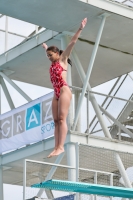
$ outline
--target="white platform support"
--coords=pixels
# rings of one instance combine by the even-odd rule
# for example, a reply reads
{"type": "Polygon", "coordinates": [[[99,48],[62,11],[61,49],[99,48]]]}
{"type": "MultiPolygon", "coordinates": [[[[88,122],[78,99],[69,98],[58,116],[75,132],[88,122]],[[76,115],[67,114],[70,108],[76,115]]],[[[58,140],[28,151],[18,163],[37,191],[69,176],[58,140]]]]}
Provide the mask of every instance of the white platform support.
{"type": "MultiPolygon", "coordinates": [[[[76,157],[75,144],[69,143],[71,144],[67,144],[67,164],[68,166],[72,166],[76,168],[76,157]]],[[[69,169],[68,172],[68,180],[72,181],[76,181],[76,170],[74,169],[69,169]]]]}
{"type": "MultiPolygon", "coordinates": [[[[75,108],[74,111],[75,109],[75,113],[76,115],[76,111],[78,104],[80,96],[80,92],[75,90],[74,95],[75,99],[74,97],[75,101],[75,108]]],[[[76,131],[81,132],[81,112],[80,112],[77,123],[75,130],[76,131]]]]}
{"type": "Polygon", "coordinates": [[[1,85],[7,100],[11,110],[15,108],[15,107],[10,95],[5,83],[4,79],[1,77],[0,78],[1,85]]]}
{"type": "Polygon", "coordinates": [[[7,82],[8,80],[8,83],[18,91],[28,102],[32,101],[32,99],[24,92],[22,92],[24,91],[20,89],[11,79],[2,72],[0,72],[0,74],[7,82]]]}
{"type": "Polygon", "coordinates": [[[1,82],[0,84],[0,115],[1,113],[1,82]]]}
{"type": "Polygon", "coordinates": [[[5,27],[5,52],[7,51],[8,45],[7,47],[8,43],[8,16],[6,16],[5,27]]]}
{"type": "Polygon", "coordinates": [[[26,160],[23,160],[23,200],[27,199],[26,198],[26,160]]]}
{"type": "Polygon", "coordinates": [[[0,199],[3,200],[4,200],[3,187],[3,168],[4,167],[0,166],[0,199]]]}

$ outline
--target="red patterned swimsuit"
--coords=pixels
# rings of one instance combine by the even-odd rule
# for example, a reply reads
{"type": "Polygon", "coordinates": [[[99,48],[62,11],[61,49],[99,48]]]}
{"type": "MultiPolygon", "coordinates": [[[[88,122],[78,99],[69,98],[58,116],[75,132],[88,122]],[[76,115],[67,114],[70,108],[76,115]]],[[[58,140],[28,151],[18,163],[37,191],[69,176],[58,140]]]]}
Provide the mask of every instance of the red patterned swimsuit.
{"type": "Polygon", "coordinates": [[[52,64],[49,71],[50,75],[50,77],[54,90],[55,94],[57,99],[59,99],[60,95],[60,89],[64,86],[68,86],[68,85],[64,80],[62,77],[62,72],[64,71],[68,71],[64,69],[63,68],[60,64],[59,62],[54,62],[56,63],[52,63],[52,64]]]}

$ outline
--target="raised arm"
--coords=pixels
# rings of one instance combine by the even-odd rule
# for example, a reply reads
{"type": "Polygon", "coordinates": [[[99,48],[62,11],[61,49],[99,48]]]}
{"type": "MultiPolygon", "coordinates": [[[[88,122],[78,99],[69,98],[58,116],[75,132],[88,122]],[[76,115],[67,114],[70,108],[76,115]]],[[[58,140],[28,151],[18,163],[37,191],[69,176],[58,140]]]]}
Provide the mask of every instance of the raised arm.
{"type": "Polygon", "coordinates": [[[78,37],[80,36],[81,32],[85,26],[87,22],[87,18],[83,19],[81,23],[79,28],[75,34],[72,38],[66,49],[62,54],[61,56],[63,61],[64,60],[68,59],[68,57],[69,57],[72,50],[74,46],[77,41],[78,37]]]}
{"type": "Polygon", "coordinates": [[[48,47],[46,44],[46,43],[43,43],[42,46],[46,51],[48,47]]]}

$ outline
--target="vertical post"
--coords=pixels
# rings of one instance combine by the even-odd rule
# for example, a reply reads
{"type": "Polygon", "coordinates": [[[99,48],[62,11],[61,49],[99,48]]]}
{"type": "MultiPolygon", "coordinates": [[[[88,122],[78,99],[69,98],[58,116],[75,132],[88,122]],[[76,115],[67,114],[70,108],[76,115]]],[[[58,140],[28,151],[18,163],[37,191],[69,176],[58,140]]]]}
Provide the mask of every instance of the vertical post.
{"type": "MultiPolygon", "coordinates": [[[[68,129],[71,129],[73,121],[73,108],[72,99],[71,102],[68,114],[67,121],[68,125],[68,129]]],[[[68,37],[65,35],[64,34],[61,38],[61,46],[62,50],[65,50],[68,44],[68,37]]],[[[72,82],[71,71],[71,67],[68,63],[67,74],[67,82],[69,86],[72,86],[72,82]]]]}
{"type": "Polygon", "coordinates": [[[104,15],[103,13],[101,25],[97,36],[95,44],[93,50],[90,62],[88,68],[86,76],[84,82],[82,92],[79,100],[78,107],[76,111],[76,115],[74,120],[73,129],[74,131],[77,123],[77,122],[79,114],[83,100],[87,87],[91,73],[93,66],[96,55],[98,48],[99,44],[103,29],[105,22],[106,16],[106,12],[104,15]]]}
{"type": "MultiPolygon", "coordinates": [[[[75,115],[76,113],[76,109],[78,105],[78,103],[80,96],[80,92],[76,90],[75,90],[74,94],[75,96],[74,100],[75,98],[75,115]]],[[[81,113],[80,113],[77,123],[75,130],[79,132],[81,132],[81,113]]]]}
{"type": "Polygon", "coordinates": [[[68,143],[67,146],[67,165],[70,166],[74,167],[75,169],[68,169],[68,180],[70,181],[74,181],[75,183],[76,180],[76,157],[75,144],[71,143],[68,143]]]}
{"type": "Polygon", "coordinates": [[[1,165],[0,166],[0,199],[3,200],[4,200],[3,187],[3,169],[1,165]]]}
{"type": "Polygon", "coordinates": [[[26,192],[26,159],[24,159],[23,164],[23,200],[27,199],[26,198],[26,194],[25,196],[26,192]]]}
{"type": "Polygon", "coordinates": [[[8,17],[6,15],[5,26],[5,53],[7,51],[8,37],[8,17]]]}
{"type": "Polygon", "coordinates": [[[118,127],[118,139],[121,140],[121,129],[122,128],[118,127]]]}
{"type": "Polygon", "coordinates": [[[37,35],[38,33],[38,27],[39,26],[35,25],[35,31],[37,35]]]}
{"type": "Polygon", "coordinates": [[[90,200],[94,200],[94,195],[91,194],[90,196],[90,200]]]}
{"type": "MultiPolygon", "coordinates": [[[[68,143],[67,146],[67,165],[71,166],[76,168],[76,157],[75,144],[71,143],[68,143]]],[[[68,169],[68,180],[72,181],[76,181],[76,170],[74,169],[68,169]]]]}
{"type": "Polygon", "coordinates": [[[86,98],[87,102],[87,132],[89,135],[89,91],[87,91],[87,100],[86,98]]]}
{"type": "MultiPolygon", "coordinates": [[[[76,158],[76,182],[80,181],[79,180],[79,144],[77,143],[75,144],[76,158]]],[[[79,193],[76,193],[76,200],[79,200],[79,193]]]]}
{"type": "MultiPolygon", "coordinates": [[[[110,186],[113,186],[113,174],[111,172],[110,177],[110,186]]],[[[113,200],[113,197],[111,195],[110,200],[113,200]]]]}
{"type": "Polygon", "coordinates": [[[0,84],[0,116],[2,112],[1,109],[1,82],[0,84]]]}
{"type": "MultiPolygon", "coordinates": [[[[94,179],[94,183],[97,184],[97,172],[95,172],[94,179]]],[[[94,200],[97,200],[97,195],[94,195],[94,200]]]]}

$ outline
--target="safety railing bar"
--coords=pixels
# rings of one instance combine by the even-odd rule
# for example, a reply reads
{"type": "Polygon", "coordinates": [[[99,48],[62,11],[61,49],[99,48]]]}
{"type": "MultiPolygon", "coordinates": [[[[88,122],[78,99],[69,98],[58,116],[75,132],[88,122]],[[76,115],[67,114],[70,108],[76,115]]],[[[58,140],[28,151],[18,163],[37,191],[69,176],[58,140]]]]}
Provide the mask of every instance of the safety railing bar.
{"type": "MultiPolygon", "coordinates": [[[[128,75],[127,73],[124,78],[115,92],[113,96],[115,96],[124,82],[128,75]]],[[[105,110],[108,108],[111,103],[113,99],[112,97],[109,102],[105,108],[105,110]]],[[[121,80],[119,79],[118,78],[112,89],[115,88],[115,86],[116,86],[118,82],[117,81],[121,80]]],[[[91,131],[93,131],[98,123],[98,120],[95,125],[95,127],[94,125],[91,131]]],[[[108,95],[112,94],[111,93],[110,94],[111,90],[108,95]]],[[[105,100],[109,98],[107,97],[106,97],[105,100]]],[[[102,105],[105,103],[103,101],[103,104],[102,105]]],[[[121,78],[120,76],[119,78],[121,78]]],[[[112,91],[113,91],[114,90],[112,90],[112,91]]],[[[102,106],[102,107],[103,107],[104,106],[102,106]]],[[[91,127],[91,124],[90,125],[91,127]]]]}
{"type": "Polygon", "coordinates": [[[110,175],[113,174],[113,176],[118,176],[118,174],[108,172],[96,170],[87,169],[83,168],[79,168],[79,170],[85,171],[94,172],[94,173],[97,172],[98,173],[110,175]]]}
{"type": "Polygon", "coordinates": [[[122,98],[117,97],[109,95],[107,95],[102,93],[90,91],[88,92],[92,93],[103,96],[107,96],[107,97],[116,99],[121,100],[127,102],[133,103],[133,101],[122,98]]]}
{"type": "Polygon", "coordinates": [[[36,161],[34,160],[24,159],[27,161],[25,162],[30,162],[40,164],[48,165],[58,167],[67,168],[71,169],[75,169],[75,167],[66,165],[55,164],[47,162],[36,161]]]}
{"type": "MultiPolygon", "coordinates": [[[[88,91],[91,93],[99,95],[109,97],[107,98],[112,98],[120,100],[127,102],[133,103],[133,101],[129,100],[123,98],[117,97],[110,95],[105,94],[93,91],[88,91]]],[[[73,89],[81,90],[83,89],[78,87],[72,86],[68,86],[73,89]]]]}

